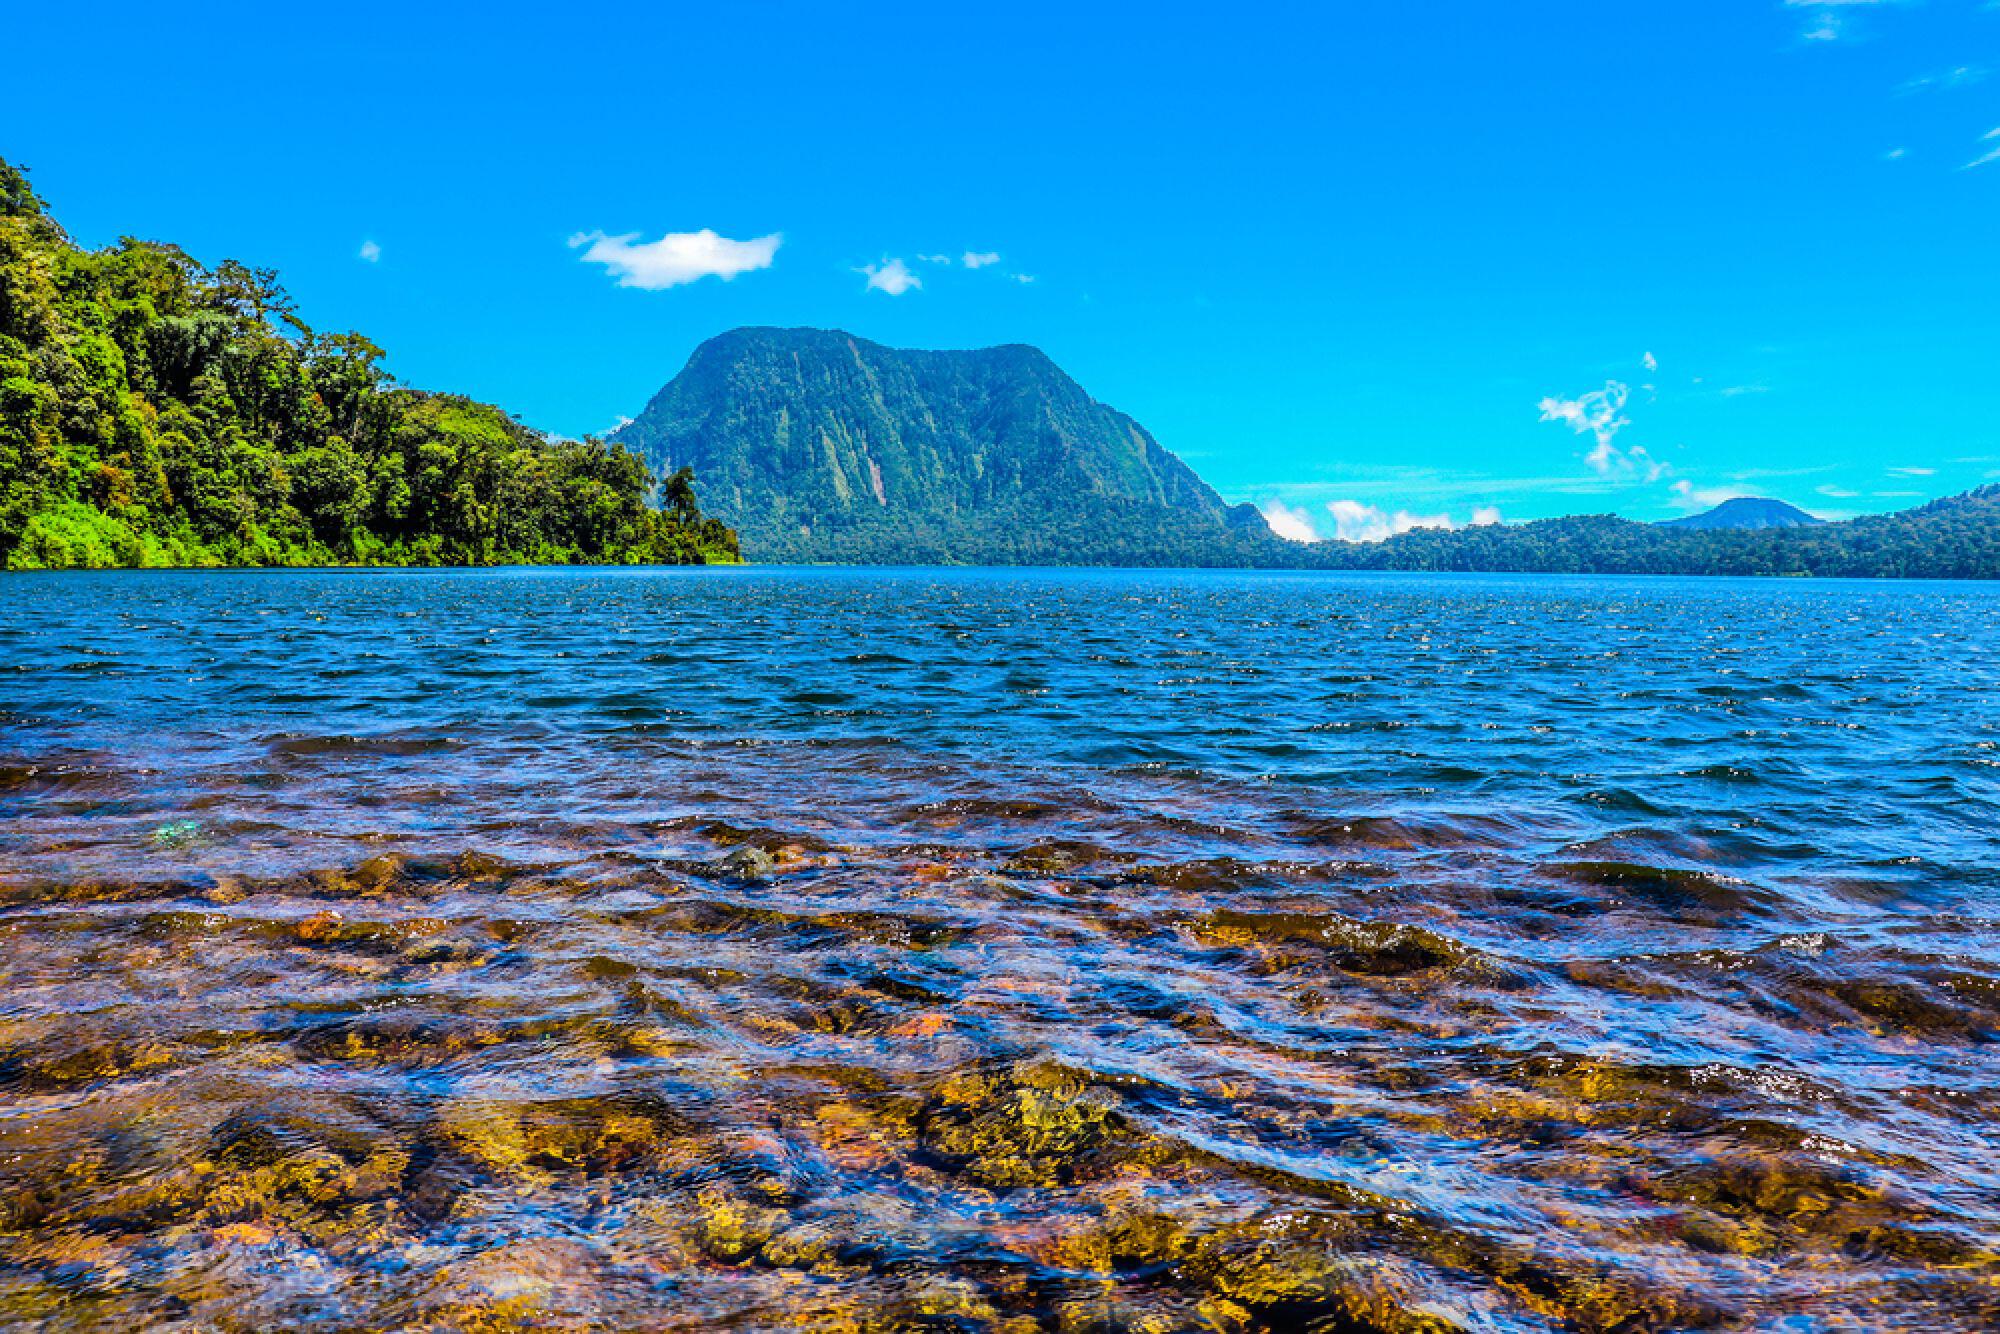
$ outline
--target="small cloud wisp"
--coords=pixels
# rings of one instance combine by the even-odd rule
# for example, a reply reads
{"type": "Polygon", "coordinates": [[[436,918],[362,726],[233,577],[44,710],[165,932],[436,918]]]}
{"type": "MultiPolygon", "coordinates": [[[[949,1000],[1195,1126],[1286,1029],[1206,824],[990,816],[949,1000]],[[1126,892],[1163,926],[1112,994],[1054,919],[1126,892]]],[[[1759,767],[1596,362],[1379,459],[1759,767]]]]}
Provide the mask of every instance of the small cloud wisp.
{"type": "Polygon", "coordinates": [[[886,258],[879,264],[866,265],[857,270],[867,278],[864,290],[882,292],[890,296],[899,296],[922,287],[922,279],[902,258],[886,258]]]}

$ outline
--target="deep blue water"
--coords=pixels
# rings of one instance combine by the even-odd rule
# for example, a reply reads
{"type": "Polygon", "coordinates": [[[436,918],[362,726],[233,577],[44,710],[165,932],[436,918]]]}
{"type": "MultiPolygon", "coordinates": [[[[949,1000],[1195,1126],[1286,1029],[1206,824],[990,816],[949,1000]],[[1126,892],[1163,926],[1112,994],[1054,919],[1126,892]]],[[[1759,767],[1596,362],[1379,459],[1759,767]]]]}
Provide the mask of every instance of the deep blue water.
{"type": "Polygon", "coordinates": [[[261,572],[8,576],[0,594],[0,1186],[15,1203],[0,1240],[0,1316],[65,1323],[459,1325],[505,1316],[562,1327],[1347,1328],[1979,1328],[2000,1318],[2000,589],[1979,585],[1513,577],[748,568],[698,571],[261,572]]]}

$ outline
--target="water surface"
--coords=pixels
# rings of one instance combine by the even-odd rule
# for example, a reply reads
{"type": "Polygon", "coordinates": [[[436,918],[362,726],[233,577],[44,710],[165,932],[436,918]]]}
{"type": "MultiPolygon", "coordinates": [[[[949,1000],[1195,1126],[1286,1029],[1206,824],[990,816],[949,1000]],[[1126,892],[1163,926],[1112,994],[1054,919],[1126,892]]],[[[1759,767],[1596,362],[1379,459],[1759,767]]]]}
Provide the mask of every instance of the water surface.
{"type": "Polygon", "coordinates": [[[2000,1324],[2000,589],[1965,585],[1233,574],[716,570],[19,575],[0,581],[0,1325],[57,1329],[682,1328],[1012,1331],[1974,1329],[2000,1324]]]}

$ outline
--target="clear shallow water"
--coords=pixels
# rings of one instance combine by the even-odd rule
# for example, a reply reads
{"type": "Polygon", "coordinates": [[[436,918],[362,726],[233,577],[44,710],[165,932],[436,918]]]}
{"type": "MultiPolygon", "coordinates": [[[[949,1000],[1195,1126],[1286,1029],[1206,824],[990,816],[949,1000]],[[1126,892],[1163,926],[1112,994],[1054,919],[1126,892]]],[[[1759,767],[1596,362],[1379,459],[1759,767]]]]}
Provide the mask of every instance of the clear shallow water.
{"type": "Polygon", "coordinates": [[[1977,1329],[2000,1323],[2000,588],[1747,582],[754,569],[692,572],[261,573],[11,577],[0,583],[0,1325],[57,1328],[742,1328],[1092,1330],[1977,1329]]]}

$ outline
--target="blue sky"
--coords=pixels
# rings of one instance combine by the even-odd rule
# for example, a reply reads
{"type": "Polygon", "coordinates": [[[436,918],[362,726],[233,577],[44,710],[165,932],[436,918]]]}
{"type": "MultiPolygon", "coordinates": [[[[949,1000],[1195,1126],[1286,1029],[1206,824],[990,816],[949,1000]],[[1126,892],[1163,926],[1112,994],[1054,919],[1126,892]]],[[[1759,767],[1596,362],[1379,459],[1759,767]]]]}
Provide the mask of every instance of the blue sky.
{"type": "Polygon", "coordinates": [[[1320,534],[1377,535],[1399,523],[1611,511],[1657,519],[1739,492],[1776,495],[1828,515],[1899,508],[2000,478],[2000,6],[1985,0],[1746,0],[1492,4],[854,6],[772,3],[592,7],[364,8],[98,6],[85,30],[53,5],[9,14],[8,109],[0,141],[86,245],[135,234],[278,269],[315,326],[368,332],[405,382],[485,397],[564,435],[601,431],[640,408],[703,338],[742,324],[833,326],[903,347],[1037,343],[1101,399],[1131,413],[1225,493],[1320,534]]]}

